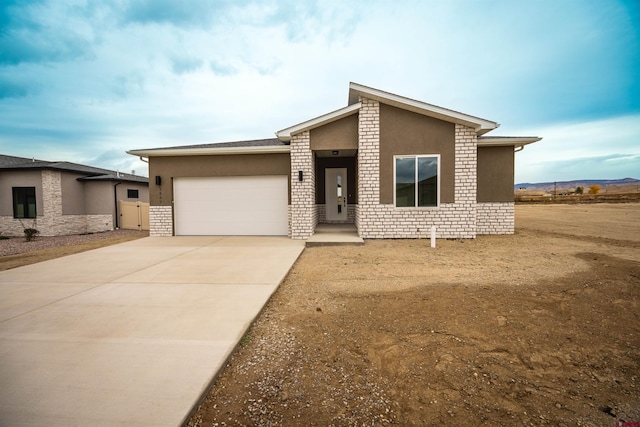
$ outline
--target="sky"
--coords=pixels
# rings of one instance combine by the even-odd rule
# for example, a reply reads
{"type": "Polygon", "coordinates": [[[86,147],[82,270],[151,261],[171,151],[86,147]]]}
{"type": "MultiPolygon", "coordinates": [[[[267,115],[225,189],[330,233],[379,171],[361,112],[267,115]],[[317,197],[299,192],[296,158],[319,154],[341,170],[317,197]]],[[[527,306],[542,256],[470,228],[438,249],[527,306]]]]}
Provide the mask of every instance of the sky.
{"type": "Polygon", "coordinates": [[[538,136],[545,138],[516,154],[515,183],[640,177],[640,3],[636,0],[421,0],[411,1],[351,0],[347,1],[263,0],[1,0],[0,5],[0,153],[44,160],[61,160],[147,175],[147,164],[125,152],[134,149],[270,138],[279,130],[346,106],[350,81],[498,122],[501,126],[487,135],[538,136]]]}

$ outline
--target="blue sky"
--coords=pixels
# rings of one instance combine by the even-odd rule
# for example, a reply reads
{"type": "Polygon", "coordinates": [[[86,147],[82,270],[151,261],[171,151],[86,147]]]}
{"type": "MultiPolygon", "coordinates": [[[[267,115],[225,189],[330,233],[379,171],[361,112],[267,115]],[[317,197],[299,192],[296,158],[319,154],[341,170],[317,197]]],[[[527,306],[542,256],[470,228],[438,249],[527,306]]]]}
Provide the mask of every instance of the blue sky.
{"type": "Polygon", "coordinates": [[[516,154],[516,183],[577,179],[640,178],[640,5],[637,0],[542,0],[364,1],[132,0],[3,0],[0,4],[0,153],[49,160],[63,160],[146,174],[146,165],[124,151],[134,149],[274,137],[273,132],[347,105],[348,82],[352,81],[502,123],[491,135],[543,136],[543,140],[516,154]]]}

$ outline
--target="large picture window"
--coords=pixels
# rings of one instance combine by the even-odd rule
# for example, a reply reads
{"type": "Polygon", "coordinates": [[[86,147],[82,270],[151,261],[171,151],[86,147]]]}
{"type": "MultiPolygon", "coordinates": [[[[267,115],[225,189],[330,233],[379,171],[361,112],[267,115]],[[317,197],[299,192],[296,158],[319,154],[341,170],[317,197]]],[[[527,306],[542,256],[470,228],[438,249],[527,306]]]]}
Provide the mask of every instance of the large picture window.
{"type": "Polygon", "coordinates": [[[36,218],[36,196],[35,187],[12,187],[13,199],[13,208],[14,218],[23,219],[21,218],[29,219],[36,218]]]}
{"type": "Polygon", "coordinates": [[[394,156],[394,181],[395,196],[394,198],[396,207],[437,207],[439,204],[439,155],[422,155],[418,156],[394,156]]]}

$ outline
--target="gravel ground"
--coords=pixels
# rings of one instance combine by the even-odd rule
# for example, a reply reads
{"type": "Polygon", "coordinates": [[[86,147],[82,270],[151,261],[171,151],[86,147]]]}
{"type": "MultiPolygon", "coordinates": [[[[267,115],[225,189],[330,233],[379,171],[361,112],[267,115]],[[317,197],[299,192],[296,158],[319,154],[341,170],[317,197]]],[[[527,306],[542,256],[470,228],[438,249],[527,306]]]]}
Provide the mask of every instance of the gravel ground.
{"type": "Polygon", "coordinates": [[[111,231],[79,235],[75,235],[48,237],[44,237],[40,236],[31,241],[27,242],[24,237],[14,237],[4,240],[0,240],[0,256],[5,256],[31,252],[43,249],[68,246],[80,244],[98,240],[122,237],[132,235],[138,235],[141,233],[149,233],[135,230],[126,230],[121,229],[111,231]]]}

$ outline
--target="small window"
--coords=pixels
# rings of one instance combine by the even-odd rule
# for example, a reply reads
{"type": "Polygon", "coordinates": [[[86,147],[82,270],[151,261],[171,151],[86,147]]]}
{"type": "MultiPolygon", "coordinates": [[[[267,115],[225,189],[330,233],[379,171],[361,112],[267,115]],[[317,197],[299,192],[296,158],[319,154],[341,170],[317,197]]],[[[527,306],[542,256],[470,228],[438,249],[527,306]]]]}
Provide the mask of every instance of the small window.
{"type": "Polygon", "coordinates": [[[439,204],[439,155],[427,155],[423,156],[395,156],[394,159],[394,199],[396,207],[437,207],[439,204]]]}
{"type": "Polygon", "coordinates": [[[36,196],[35,187],[12,187],[13,199],[13,208],[14,218],[24,219],[22,218],[31,219],[36,218],[36,196]]]}
{"type": "Polygon", "coordinates": [[[139,190],[137,189],[127,189],[127,198],[138,198],[139,196],[139,190]]]}

